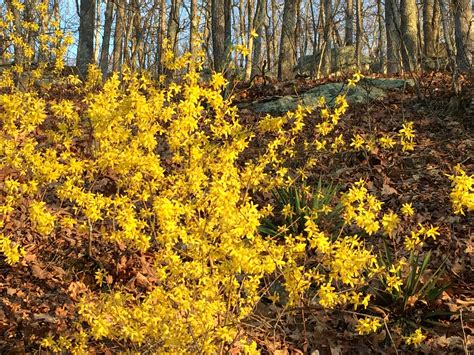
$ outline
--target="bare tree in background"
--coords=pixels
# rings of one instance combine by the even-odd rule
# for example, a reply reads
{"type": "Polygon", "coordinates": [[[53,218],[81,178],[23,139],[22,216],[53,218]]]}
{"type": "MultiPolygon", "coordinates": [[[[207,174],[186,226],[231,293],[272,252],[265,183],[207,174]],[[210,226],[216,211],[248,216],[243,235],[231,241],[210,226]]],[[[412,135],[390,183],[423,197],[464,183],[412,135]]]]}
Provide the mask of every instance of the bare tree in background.
{"type": "Polygon", "coordinates": [[[180,11],[182,0],[171,0],[171,8],[169,17],[168,22],[168,31],[167,31],[169,42],[170,40],[171,49],[176,56],[178,52],[178,36],[180,28],[179,26],[180,22],[180,11]]]}
{"type": "Polygon", "coordinates": [[[353,0],[346,0],[345,17],[345,45],[353,45],[354,40],[354,7],[353,0]]]}
{"type": "Polygon", "coordinates": [[[111,34],[113,18],[113,14],[114,4],[113,0],[107,0],[107,3],[105,13],[104,34],[103,32],[102,43],[100,61],[100,66],[104,79],[106,76],[108,71],[109,61],[109,51],[111,34]]]}
{"type": "Polygon", "coordinates": [[[440,31],[440,17],[439,4],[437,0],[424,0],[423,3],[423,55],[427,58],[432,58],[438,55],[438,47],[440,31]]]}
{"type": "Polygon", "coordinates": [[[387,44],[387,73],[396,73],[400,71],[400,39],[399,35],[400,23],[400,18],[399,14],[396,0],[385,0],[385,17],[387,44]]]}
{"type": "Polygon", "coordinates": [[[219,72],[224,70],[227,57],[231,42],[231,19],[230,15],[231,11],[231,4],[230,0],[212,0],[211,5],[212,38],[213,46],[214,71],[215,70],[219,72]]]}
{"type": "Polygon", "coordinates": [[[412,71],[418,69],[418,47],[417,43],[418,28],[417,24],[418,20],[418,15],[416,3],[416,0],[401,0],[400,4],[401,20],[401,33],[402,45],[401,49],[403,66],[405,71],[412,71]]]}
{"type": "Polygon", "coordinates": [[[79,74],[83,77],[85,77],[87,73],[88,65],[94,62],[94,45],[96,0],[81,0],[79,14],[80,18],[78,47],[76,64],[78,68],[79,74]]]}
{"type": "Polygon", "coordinates": [[[117,8],[116,15],[116,21],[114,37],[113,58],[113,71],[120,71],[122,66],[123,50],[124,45],[123,41],[124,33],[124,27],[125,15],[124,0],[114,0],[117,8]]]}
{"type": "Polygon", "coordinates": [[[296,64],[295,51],[296,47],[295,38],[296,22],[297,6],[299,6],[299,0],[285,0],[284,5],[282,29],[280,44],[280,52],[278,66],[278,78],[281,80],[287,80],[293,77],[293,69],[296,64]]]}
{"type": "Polygon", "coordinates": [[[356,56],[356,63],[357,67],[360,71],[361,68],[362,62],[362,57],[363,25],[362,2],[362,0],[356,0],[356,52],[355,50],[356,56]]]}
{"type": "Polygon", "coordinates": [[[264,33],[265,15],[267,11],[267,0],[257,0],[256,13],[255,11],[254,27],[258,37],[254,39],[254,46],[252,62],[252,67],[251,76],[258,74],[260,70],[260,64],[262,52],[263,37],[264,33]]]}
{"type": "Polygon", "coordinates": [[[457,68],[461,71],[468,71],[471,65],[474,36],[474,30],[472,22],[472,5],[470,0],[453,0],[453,1],[455,36],[456,50],[456,62],[457,68]]]}

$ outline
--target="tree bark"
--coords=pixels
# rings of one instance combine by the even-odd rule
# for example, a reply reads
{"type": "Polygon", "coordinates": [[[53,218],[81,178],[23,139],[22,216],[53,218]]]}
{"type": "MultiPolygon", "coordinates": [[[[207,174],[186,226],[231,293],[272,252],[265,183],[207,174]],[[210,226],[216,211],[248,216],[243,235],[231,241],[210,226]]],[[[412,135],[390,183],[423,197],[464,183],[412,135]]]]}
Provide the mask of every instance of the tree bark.
{"type": "Polygon", "coordinates": [[[382,73],[386,72],[385,71],[385,49],[386,45],[385,40],[385,33],[383,21],[382,8],[382,2],[381,0],[377,0],[377,12],[378,30],[379,32],[377,52],[378,60],[378,71],[382,73]]]}
{"type": "Polygon", "coordinates": [[[458,69],[463,72],[469,71],[471,65],[474,35],[474,25],[471,23],[472,19],[472,6],[470,0],[453,0],[455,36],[456,52],[456,64],[458,69]]]}
{"type": "Polygon", "coordinates": [[[171,0],[171,7],[170,14],[168,22],[168,38],[170,41],[171,48],[176,57],[178,53],[178,38],[179,30],[180,12],[181,4],[182,0],[171,0]]]}
{"type": "Polygon", "coordinates": [[[363,29],[363,23],[362,4],[362,0],[356,0],[356,48],[355,52],[356,56],[356,65],[359,71],[360,69],[361,71],[362,63],[362,51],[363,29]]]}
{"type": "Polygon", "coordinates": [[[296,46],[294,34],[296,29],[296,20],[297,6],[299,5],[299,1],[295,0],[285,0],[284,7],[282,28],[280,44],[280,52],[278,66],[278,80],[287,80],[293,77],[293,69],[296,64],[295,52],[296,46]]]}
{"type": "Polygon", "coordinates": [[[197,0],[191,0],[190,9],[190,21],[189,44],[189,50],[192,55],[194,61],[197,51],[196,43],[198,32],[198,13],[197,0]]]}
{"type": "Polygon", "coordinates": [[[402,58],[404,70],[409,71],[417,70],[418,66],[418,50],[417,41],[418,27],[417,29],[418,16],[416,0],[401,0],[400,6],[401,14],[401,26],[402,48],[402,58]]]}
{"type": "Polygon", "coordinates": [[[124,22],[124,0],[114,0],[117,7],[116,16],[116,24],[114,36],[113,61],[113,71],[121,71],[122,64],[123,46],[124,22]]]}
{"type": "Polygon", "coordinates": [[[258,37],[254,39],[254,47],[252,63],[252,67],[251,76],[258,74],[260,70],[260,65],[262,48],[262,44],[264,32],[265,14],[267,11],[267,0],[257,0],[257,4],[255,16],[254,27],[258,37]]]}
{"type": "Polygon", "coordinates": [[[159,22],[158,45],[158,74],[163,74],[164,72],[163,63],[162,58],[163,60],[163,42],[166,35],[166,0],[160,0],[160,7],[159,22]]]}
{"type": "Polygon", "coordinates": [[[211,5],[212,38],[213,44],[213,51],[214,71],[220,72],[224,70],[229,48],[231,44],[231,4],[230,0],[212,0],[211,5]]]}
{"type": "Polygon", "coordinates": [[[77,55],[76,63],[79,73],[83,78],[86,76],[89,64],[94,63],[94,47],[96,0],[81,0],[80,7],[80,14],[79,37],[77,55]]]}
{"type": "Polygon", "coordinates": [[[354,19],[353,0],[347,0],[346,2],[345,15],[345,44],[346,46],[353,45],[354,31],[354,19]]]}
{"type": "Polygon", "coordinates": [[[225,26],[224,5],[223,1],[216,0],[212,0],[211,8],[212,26],[213,57],[214,66],[214,70],[218,72],[222,71],[224,69],[225,57],[225,26]]]}
{"type": "Polygon", "coordinates": [[[400,23],[397,6],[396,5],[396,0],[386,0],[385,5],[385,21],[387,44],[387,72],[392,74],[400,71],[400,37],[399,35],[400,23]]]}
{"type": "Polygon", "coordinates": [[[107,0],[105,15],[104,31],[102,43],[100,62],[100,66],[102,73],[104,79],[107,75],[109,62],[109,52],[111,32],[113,19],[113,13],[114,5],[113,0],[107,0]]]}
{"type": "Polygon", "coordinates": [[[254,0],[248,0],[247,5],[248,11],[247,9],[248,20],[247,39],[247,45],[249,52],[249,54],[246,59],[245,76],[245,80],[250,80],[253,63],[253,52],[254,38],[252,35],[252,31],[255,31],[255,25],[256,21],[254,18],[253,10],[254,10],[254,0]]]}
{"type": "Polygon", "coordinates": [[[439,5],[438,1],[434,0],[424,0],[423,5],[423,56],[430,58],[436,57],[438,52],[437,47],[439,36],[440,19],[439,14],[439,5]]]}

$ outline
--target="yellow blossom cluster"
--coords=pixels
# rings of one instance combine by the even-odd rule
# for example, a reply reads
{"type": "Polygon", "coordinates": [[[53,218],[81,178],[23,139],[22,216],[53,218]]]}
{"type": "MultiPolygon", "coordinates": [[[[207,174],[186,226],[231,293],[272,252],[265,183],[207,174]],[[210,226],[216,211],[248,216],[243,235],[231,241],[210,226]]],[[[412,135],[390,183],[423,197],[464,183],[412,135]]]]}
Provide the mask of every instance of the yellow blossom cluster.
{"type": "Polygon", "coordinates": [[[60,25],[58,14],[51,15],[48,10],[48,1],[41,1],[34,6],[28,7],[29,14],[25,14],[25,6],[21,1],[10,1],[10,6],[5,5],[9,3],[0,4],[0,36],[3,41],[2,45],[4,49],[1,53],[0,61],[4,63],[14,63],[16,64],[3,70],[0,75],[0,88],[11,88],[15,85],[15,81],[21,80],[23,87],[31,86],[36,79],[40,79],[48,63],[54,64],[54,71],[60,72],[65,66],[64,59],[67,49],[73,42],[72,34],[65,34],[60,25]],[[41,51],[42,62],[36,67],[31,67],[37,48],[41,51]],[[33,33],[37,41],[31,40],[33,33]]]}
{"type": "Polygon", "coordinates": [[[402,125],[402,129],[399,130],[400,143],[402,146],[402,150],[405,151],[410,151],[414,150],[415,143],[414,141],[415,135],[414,124],[412,121],[408,121],[402,125]]]}
{"type": "Polygon", "coordinates": [[[380,320],[378,318],[372,317],[368,317],[364,318],[359,318],[356,326],[356,330],[360,335],[369,334],[377,331],[381,326],[380,320]]]}
{"type": "Polygon", "coordinates": [[[377,232],[380,227],[380,223],[378,220],[378,215],[381,210],[382,202],[378,201],[376,197],[368,192],[365,182],[361,179],[351,187],[348,192],[344,194],[341,200],[344,206],[344,221],[349,224],[353,222],[358,226],[364,230],[367,234],[371,235],[377,232]]]}
{"type": "Polygon", "coordinates": [[[465,215],[465,208],[468,212],[474,210],[474,175],[469,175],[464,171],[460,165],[454,167],[455,173],[452,175],[448,175],[451,181],[452,189],[450,196],[455,214],[465,215]]]}
{"type": "Polygon", "coordinates": [[[426,335],[422,333],[422,332],[421,328],[418,328],[411,334],[407,337],[405,337],[405,342],[410,345],[411,344],[417,346],[423,342],[426,338],[426,335]]]}
{"type": "Polygon", "coordinates": [[[16,264],[25,253],[24,249],[18,245],[12,242],[11,239],[1,233],[0,234],[0,251],[6,258],[6,262],[11,265],[16,264]]]}

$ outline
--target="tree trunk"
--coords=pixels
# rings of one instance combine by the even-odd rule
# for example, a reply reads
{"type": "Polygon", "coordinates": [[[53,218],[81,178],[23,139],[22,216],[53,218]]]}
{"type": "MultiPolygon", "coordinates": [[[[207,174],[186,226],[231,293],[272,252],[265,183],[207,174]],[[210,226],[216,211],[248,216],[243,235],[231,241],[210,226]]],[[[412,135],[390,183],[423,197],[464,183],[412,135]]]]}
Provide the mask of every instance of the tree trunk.
{"type": "Polygon", "coordinates": [[[178,38],[179,30],[180,12],[181,4],[182,0],[171,0],[171,7],[170,14],[168,22],[168,38],[170,42],[171,48],[176,57],[178,53],[178,38]]]}
{"type": "Polygon", "coordinates": [[[160,0],[160,7],[159,22],[158,45],[158,71],[159,75],[164,73],[163,63],[162,58],[163,60],[163,43],[166,33],[166,0],[160,0]]]}
{"type": "Polygon", "coordinates": [[[189,44],[189,50],[192,55],[193,59],[193,63],[194,62],[197,51],[196,41],[198,36],[198,18],[199,20],[198,13],[197,0],[191,0],[190,9],[190,21],[189,44]]]}
{"type": "Polygon", "coordinates": [[[399,35],[400,23],[398,11],[396,4],[396,0],[386,0],[385,5],[385,21],[387,44],[387,72],[392,74],[400,71],[400,39],[399,35]]]}
{"type": "Polygon", "coordinates": [[[278,32],[278,25],[277,27],[278,19],[278,4],[276,0],[271,0],[272,33],[272,58],[273,62],[269,62],[268,64],[272,70],[272,72],[275,67],[278,68],[278,64],[279,60],[277,58],[277,53],[279,53],[278,48],[278,37],[279,39],[280,35],[278,32]]]}
{"type": "Polygon", "coordinates": [[[213,61],[214,70],[218,72],[223,71],[225,64],[226,57],[225,48],[225,30],[226,28],[225,23],[225,19],[224,2],[221,0],[212,0],[211,5],[212,38],[213,46],[213,61]]]}
{"type": "Polygon", "coordinates": [[[353,0],[347,0],[346,2],[345,15],[345,44],[346,46],[353,45],[354,29],[354,21],[353,0]]]}
{"type": "Polygon", "coordinates": [[[456,64],[458,69],[464,72],[469,71],[471,63],[474,37],[474,30],[472,22],[472,6],[470,0],[453,0],[455,33],[456,53],[456,64]]]}
{"type": "Polygon", "coordinates": [[[258,74],[260,70],[260,66],[262,47],[262,40],[264,33],[265,14],[267,11],[267,0],[257,0],[257,4],[255,16],[254,27],[258,37],[254,39],[254,47],[252,63],[252,67],[251,76],[258,74]]]}
{"type": "Polygon", "coordinates": [[[362,4],[362,0],[356,0],[356,52],[355,50],[356,58],[356,65],[359,71],[362,67],[362,51],[363,29],[363,23],[362,4]]]}
{"type": "Polygon", "coordinates": [[[80,75],[84,78],[87,73],[88,65],[94,62],[94,46],[96,1],[94,0],[81,0],[80,5],[80,14],[79,37],[77,55],[76,63],[80,75]]]}
{"type": "Polygon", "coordinates": [[[437,45],[439,37],[439,6],[438,1],[434,0],[424,0],[423,5],[423,54],[425,57],[432,58],[437,56],[437,45]]]}
{"type": "Polygon", "coordinates": [[[222,1],[212,0],[211,8],[212,26],[213,57],[213,66],[215,71],[222,71],[224,64],[224,41],[225,37],[224,30],[224,5],[222,1]]]}
{"type": "Polygon", "coordinates": [[[417,70],[418,66],[418,51],[417,40],[418,28],[417,30],[418,15],[416,3],[416,0],[401,0],[400,6],[401,14],[401,25],[402,49],[402,58],[404,70],[409,71],[417,70]]]}
{"type": "Polygon", "coordinates": [[[100,52],[99,48],[100,40],[100,29],[102,25],[101,22],[101,5],[100,1],[96,1],[96,5],[95,14],[96,18],[95,27],[94,50],[94,62],[99,63],[100,57],[100,52]]]}
{"type": "Polygon", "coordinates": [[[124,0],[114,0],[117,7],[116,16],[116,24],[114,36],[113,61],[113,71],[121,71],[122,64],[123,44],[124,22],[124,0]]]}
{"type": "Polygon", "coordinates": [[[246,59],[245,76],[245,80],[250,80],[253,62],[253,53],[254,37],[252,36],[252,32],[255,31],[255,26],[256,20],[253,18],[254,16],[253,12],[254,8],[254,0],[248,0],[247,4],[248,9],[247,11],[248,19],[247,40],[247,45],[249,52],[249,54],[246,59]]]}
{"type": "MultiPolygon", "coordinates": [[[[332,0],[322,0],[321,2],[322,10],[321,8],[323,23],[322,21],[323,29],[323,41],[321,50],[322,52],[322,60],[321,64],[322,64],[324,70],[324,74],[327,75],[331,72],[332,62],[331,54],[333,45],[331,39],[331,32],[333,17],[332,0]]],[[[318,67],[318,75],[319,77],[320,71],[318,67]]]]}
{"type": "Polygon", "coordinates": [[[105,15],[104,31],[102,43],[100,62],[100,66],[102,73],[104,79],[107,75],[109,62],[109,50],[111,33],[113,18],[113,12],[114,4],[113,0],[107,0],[105,15]]]}
{"type": "Polygon", "coordinates": [[[438,0],[440,11],[441,19],[443,30],[443,36],[445,43],[446,50],[449,60],[452,61],[453,66],[454,64],[454,53],[453,44],[452,44],[450,35],[449,30],[450,27],[448,21],[448,15],[446,7],[444,0],[438,0]]]}
{"type": "Polygon", "coordinates": [[[377,8],[378,34],[378,45],[377,49],[378,63],[378,72],[383,73],[385,72],[385,45],[386,47],[385,38],[385,33],[383,21],[382,6],[382,0],[377,0],[377,8]]]}
{"type": "Polygon", "coordinates": [[[293,77],[293,69],[296,65],[295,54],[296,45],[295,47],[294,35],[296,28],[296,20],[297,6],[299,5],[299,1],[295,0],[285,0],[284,5],[283,19],[280,46],[280,52],[278,66],[278,80],[287,80],[293,77]]]}

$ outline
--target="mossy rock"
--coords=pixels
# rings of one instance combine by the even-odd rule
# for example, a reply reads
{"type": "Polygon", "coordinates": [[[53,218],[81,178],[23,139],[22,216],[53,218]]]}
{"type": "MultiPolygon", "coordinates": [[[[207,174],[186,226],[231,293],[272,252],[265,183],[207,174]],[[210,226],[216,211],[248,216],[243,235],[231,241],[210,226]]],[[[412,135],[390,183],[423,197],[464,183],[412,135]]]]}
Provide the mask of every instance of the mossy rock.
{"type": "MultiPolygon", "coordinates": [[[[345,84],[339,83],[330,83],[318,86],[304,93],[300,97],[292,96],[286,96],[275,100],[262,102],[257,102],[252,105],[251,109],[259,113],[268,113],[278,115],[290,111],[295,110],[299,104],[311,107],[316,107],[320,97],[324,96],[329,106],[333,106],[335,102],[335,98],[346,91],[345,84]]],[[[384,99],[387,95],[387,91],[398,90],[404,89],[407,86],[414,86],[413,80],[391,79],[369,79],[364,79],[355,87],[350,88],[347,94],[346,99],[349,104],[363,104],[375,100],[384,99]]]]}

